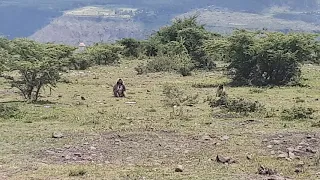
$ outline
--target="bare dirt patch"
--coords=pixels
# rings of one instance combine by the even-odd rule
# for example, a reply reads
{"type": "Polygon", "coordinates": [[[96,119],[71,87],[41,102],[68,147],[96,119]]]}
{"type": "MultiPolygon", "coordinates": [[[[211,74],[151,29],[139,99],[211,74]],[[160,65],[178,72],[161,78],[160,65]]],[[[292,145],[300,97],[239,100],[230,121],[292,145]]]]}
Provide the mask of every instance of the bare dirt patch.
{"type": "Polygon", "coordinates": [[[317,153],[319,153],[320,145],[320,134],[318,133],[296,132],[298,133],[285,133],[268,136],[263,139],[263,143],[264,148],[266,148],[270,150],[271,154],[276,155],[283,153],[292,152],[295,156],[302,157],[307,157],[311,158],[316,156],[317,153]]]}
{"type": "MultiPolygon", "coordinates": [[[[110,133],[102,133],[92,137],[86,138],[85,142],[74,144],[66,145],[60,148],[53,148],[42,150],[36,155],[38,159],[51,162],[60,163],[83,163],[90,162],[111,164],[120,165],[136,164],[147,165],[159,165],[176,163],[197,160],[197,155],[199,155],[203,152],[208,150],[213,151],[215,147],[216,143],[220,141],[217,137],[213,137],[209,135],[201,135],[197,136],[191,135],[183,135],[172,132],[134,132],[122,133],[112,132],[110,133]]],[[[82,139],[75,136],[71,138],[82,139]]]]}

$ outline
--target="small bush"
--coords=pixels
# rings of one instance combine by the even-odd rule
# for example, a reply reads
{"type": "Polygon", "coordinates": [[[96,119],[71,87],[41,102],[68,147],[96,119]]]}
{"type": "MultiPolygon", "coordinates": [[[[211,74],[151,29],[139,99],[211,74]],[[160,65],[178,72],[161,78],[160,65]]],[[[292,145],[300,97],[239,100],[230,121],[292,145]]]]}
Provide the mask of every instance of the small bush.
{"type": "Polygon", "coordinates": [[[316,127],[320,128],[320,121],[312,123],[311,127],[316,127]]]}
{"type": "Polygon", "coordinates": [[[291,120],[306,119],[310,119],[314,118],[312,116],[315,111],[315,110],[311,108],[299,107],[294,107],[290,109],[285,109],[282,111],[281,118],[284,120],[291,120]]]}
{"type": "Polygon", "coordinates": [[[137,72],[137,76],[138,75],[146,74],[148,72],[146,66],[142,64],[139,65],[133,69],[137,72]]]}
{"type": "Polygon", "coordinates": [[[3,104],[0,104],[0,118],[4,118],[5,119],[17,117],[20,113],[20,111],[17,106],[11,106],[3,104]]]}
{"type": "Polygon", "coordinates": [[[246,115],[246,114],[251,113],[264,111],[265,109],[264,105],[263,105],[257,101],[251,102],[253,101],[246,100],[242,98],[238,99],[229,99],[228,97],[224,96],[220,98],[216,100],[217,99],[213,99],[209,100],[209,103],[210,107],[220,107],[228,111],[229,112],[242,113],[246,115]]]}
{"type": "Polygon", "coordinates": [[[152,60],[148,62],[146,66],[147,72],[168,72],[175,71],[179,73],[184,76],[192,75],[191,74],[192,69],[193,71],[194,66],[189,56],[187,55],[176,55],[172,56],[166,55],[162,55],[156,57],[152,60]]]}
{"type": "Polygon", "coordinates": [[[71,172],[70,170],[69,176],[83,176],[87,173],[86,172],[85,170],[72,170],[71,172]]]}
{"type": "Polygon", "coordinates": [[[249,93],[253,94],[256,93],[262,93],[266,90],[257,88],[253,88],[249,90],[249,93]]]}
{"type": "Polygon", "coordinates": [[[219,84],[217,83],[206,83],[200,82],[202,83],[196,83],[192,84],[192,87],[197,88],[217,88],[219,84]]]}
{"type": "Polygon", "coordinates": [[[166,98],[165,101],[165,105],[170,106],[168,107],[181,106],[191,106],[198,103],[198,94],[194,95],[186,95],[184,91],[183,92],[183,87],[176,85],[165,84],[163,90],[163,92],[166,98]]]}

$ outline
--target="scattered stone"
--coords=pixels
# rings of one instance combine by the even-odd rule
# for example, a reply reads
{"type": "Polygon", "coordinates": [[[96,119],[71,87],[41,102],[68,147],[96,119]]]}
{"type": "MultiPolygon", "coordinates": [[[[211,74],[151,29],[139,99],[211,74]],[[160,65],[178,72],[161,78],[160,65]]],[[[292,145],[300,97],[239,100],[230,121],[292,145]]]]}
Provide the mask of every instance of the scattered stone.
{"type": "Polygon", "coordinates": [[[296,168],[294,172],[297,173],[297,174],[302,172],[302,169],[298,168],[296,168]]]}
{"type": "Polygon", "coordinates": [[[293,152],[288,152],[288,157],[291,159],[299,159],[298,155],[297,157],[293,152]]]}
{"type": "Polygon", "coordinates": [[[275,145],[278,145],[282,142],[279,140],[274,140],[271,142],[275,145]]]}
{"type": "Polygon", "coordinates": [[[201,138],[206,141],[212,140],[212,139],[209,135],[205,135],[201,138]]]}
{"type": "Polygon", "coordinates": [[[86,100],[85,97],[81,96],[81,100],[86,100]]]}
{"type": "Polygon", "coordinates": [[[269,176],[266,180],[289,180],[291,179],[287,178],[277,175],[271,175],[273,176],[269,176]]]}
{"type": "Polygon", "coordinates": [[[314,154],[318,152],[310,147],[307,147],[306,149],[306,153],[307,152],[314,154]]]}
{"type": "Polygon", "coordinates": [[[307,139],[311,139],[312,137],[312,135],[307,135],[306,137],[307,139]]]}
{"type": "Polygon", "coordinates": [[[260,165],[260,167],[258,169],[258,174],[263,175],[276,175],[277,173],[277,171],[266,167],[264,167],[260,165]]]}
{"type": "Polygon", "coordinates": [[[80,157],[82,156],[81,153],[74,153],[75,156],[80,157]]]}
{"type": "Polygon", "coordinates": [[[274,145],[268,145],[267,147],[271,149],[273,146],[274,145]]]}
{"type": "Polygon", "coordinates": [[[52,134],[52,138],[62,138],[65,136],[60,132],[53,132],[52,134]]]}
{"type": "Polygon", "coordinates": [[[248,155],[245,157],[249,160],[252,160],[253,159],[252,155],[248,155]]]}
{"type": "Polygon", "coordinates": [[[296,166],[297,167],[302,167],[306,164],[302,161],[299,161],[296,166]]]}
{"type": "Polygon", "coordinates": [[[229,136],[226,135],[220,138],[222,139],[220,140],[225,141],[229,139],[229,136]]]}
{"type": "Polygon", "coordinates": [[[282,153],[278,155],[277,158],[278,159],[283,159],[288,158],[288,153],[282,153]]]}
{"type": "Polygon", "coordinates": [[[216,161],[220,163],[229,164],[235,163],[237,162],[229,157],[224,157],[220,155],[217,155],[216,157],[216,161]]]}
{"type": "Polygon", "coordinates": [[[96,149],[93,145],[92,147],[91,145],[90,150],[96,150],[96,149]]]}
{"type": "Polygon", "coordinates": [[[63,157],[67,160],[70,160],[72,158],[68,155],[67,155],[63,157]]]}
{"type": "Polygon", "coordinates": [[[271,155],[275,155],[276,154],[275,151],[271,151],[271,153],[270,151],[271,155]]]}
{"type": "Polygon", "coordinates": [[[290,147],[286,149],[289,151],[287,152],[294,152],[296,150],[294,148],[290,147]]]}
{"type": "Polygon", "coordinates": [[[304,142],[299,143],[299,145],[304,146],[309,146],[309,144],[303,141],[304,142]]]}
{"type": "Polygon", "coordinates": [[[268,139],[263,139],[262,142],[266,143],[267,141],[268,143],[268,139]]]}
{"type": "Polygon", "coordinates": [[[178,165],[175,169],[175,172],[183,172],[183,166],[182,165],[178,165]]]}

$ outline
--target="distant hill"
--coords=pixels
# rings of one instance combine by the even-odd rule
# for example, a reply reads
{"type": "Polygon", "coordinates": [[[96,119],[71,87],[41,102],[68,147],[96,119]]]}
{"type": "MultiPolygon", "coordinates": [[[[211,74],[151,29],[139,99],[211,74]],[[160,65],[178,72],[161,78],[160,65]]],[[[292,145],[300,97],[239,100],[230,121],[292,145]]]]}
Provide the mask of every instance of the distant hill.
{"type": "Polygon", "coordinates": [[[156,1],[152,0],[44,0],[2,0],[0,3],[0,34],[13,38],[25,36],[43,42],[58,42],[62,43],[75,44],[81,41],[86,41],[90,43],[98,41],[112,41],[124,37],[144,38],[154,30],[169,23],[175,17],[179,17],[192,14],[196,9],[200,16],[199,21],[206,24],[208,29],[216,31],[229,33],[233,28],[241,28],[258,29],[263,27],[275,30],[287,31],[291,30],[308,31],[318,32],[320,21],[320,0],[243,0],[239,1],[231,0],[160,0],[156,1]],[[135,10],[126,12],[125,9],[135,10]]]}

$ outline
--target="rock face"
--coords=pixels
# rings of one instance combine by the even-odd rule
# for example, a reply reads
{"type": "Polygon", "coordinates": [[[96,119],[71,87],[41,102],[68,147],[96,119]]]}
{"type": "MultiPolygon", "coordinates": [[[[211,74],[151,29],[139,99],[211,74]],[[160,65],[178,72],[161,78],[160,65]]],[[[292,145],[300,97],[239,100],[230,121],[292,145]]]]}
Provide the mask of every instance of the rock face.
{"type": "Polygon", "coordinates": [[[113,42],[119,39],[124,38],[130,38],[143,39],[148,33],[144,28],[142,23],[136,22],[132,20],[118,19],[99,19],[99,17],[81,17],[68,15],[64,15],[54,20],[48,25],[31,35],[30,38],[39,42],[53,42],[66,44],[73,45],[78,45],[79,41],[83,42],[87,45],[91,45],[95,42],[105,41],[103,42],[113,42]]]}

